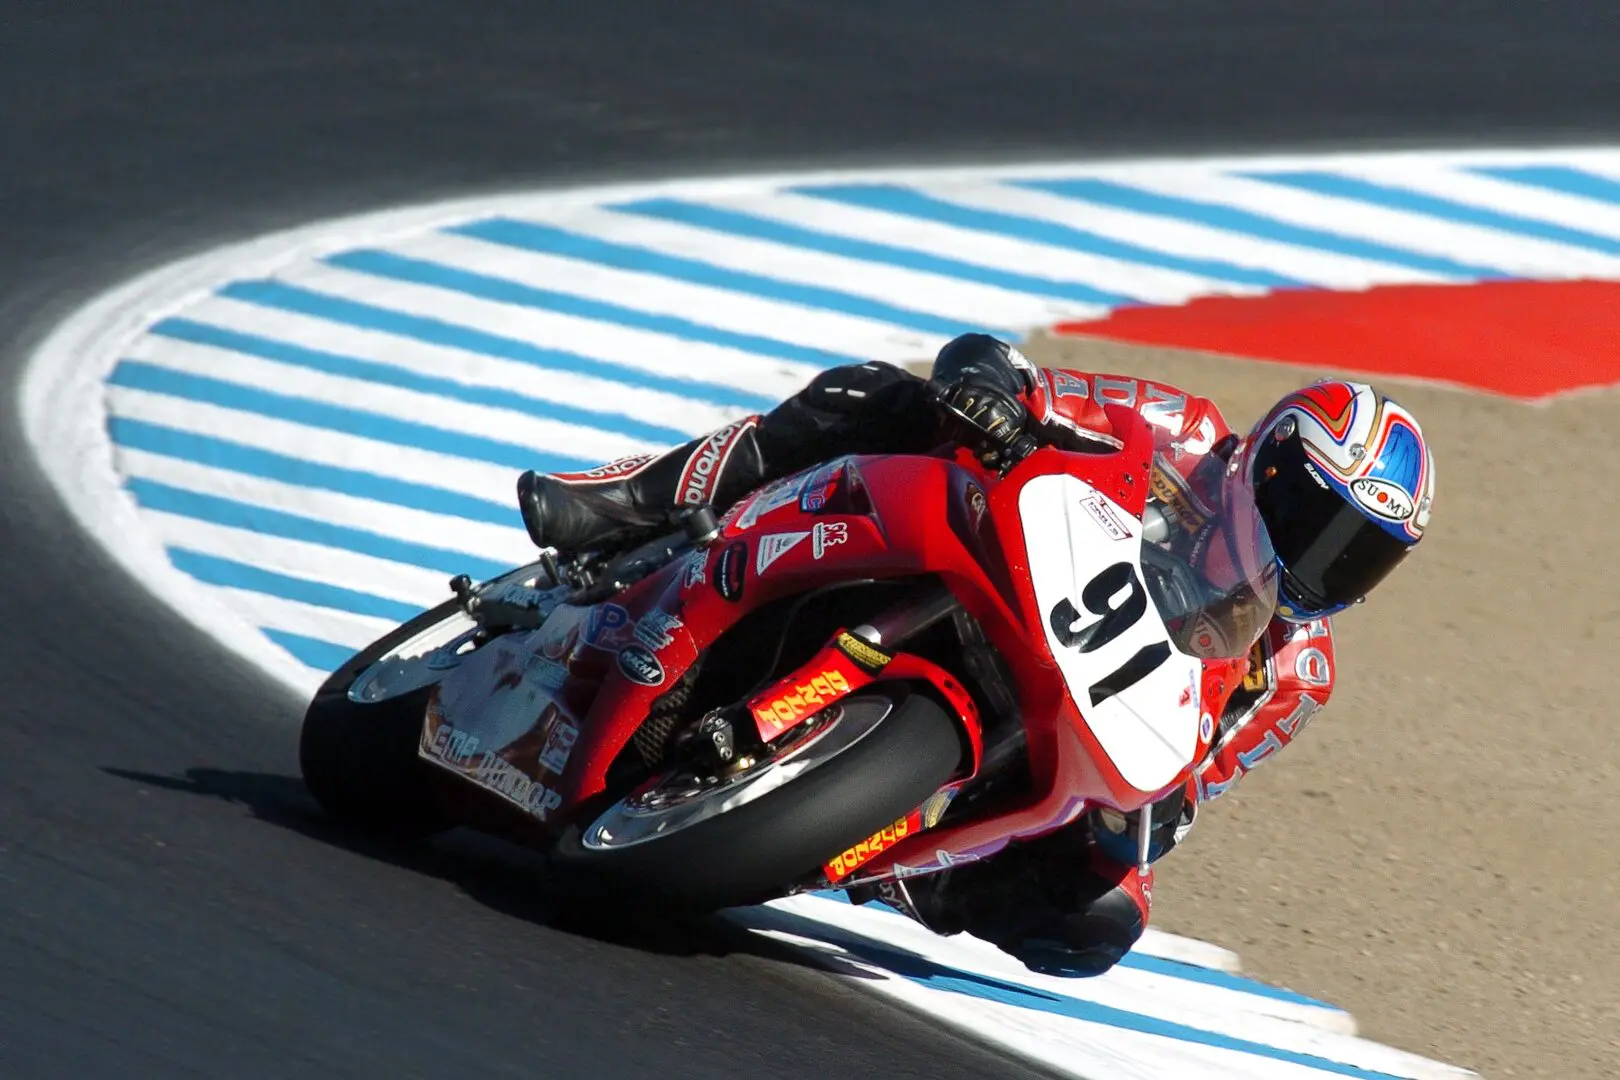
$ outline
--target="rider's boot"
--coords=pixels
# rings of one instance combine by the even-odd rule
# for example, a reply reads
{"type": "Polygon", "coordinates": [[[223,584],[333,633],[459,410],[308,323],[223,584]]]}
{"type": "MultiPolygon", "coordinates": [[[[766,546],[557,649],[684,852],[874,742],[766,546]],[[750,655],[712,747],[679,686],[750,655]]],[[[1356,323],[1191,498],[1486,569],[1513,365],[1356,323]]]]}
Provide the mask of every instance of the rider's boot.
{"type": "Polygon", "coordinates": [[[924,393],[926,382],[896,366],[878,361],[829,368],[765,415],[748,417],[661,455],[626,458],[579,474],[545,475],[527,472],[518,480],[518,499],[525,524],[535,545],[565,553],[616,545],[666,525],[669,512],[681,506],[707,504],[720,514],[754,487],[840,454],[918,452],[932,445],[938,416],[924,393]]]}
{"type": "Polygon", "coordinates": [[[1135,865],[1113,862],[1091,847],[1070,844],[1061,832],[1007,850],[981,862],[959,864],[935,874],[907,878],[863,890],[856,903],[875,898],[943,936],[964,932],[996,945],[1036,972],[1067,977],[1089,977],[1109,971],[1138,942],[1150,919],[1153,867],[1142,875],[1135,865]]]}
{"type": "Polygon", "coordinates": [[[570,554],[582,550],[614,547],[669,525],[669,512],[684,506],[710,505],[719,513],[768,478],[757,436],[760,417],[752,415],[662,454],[627,457],[581,473],[548,475],[527,471],[518,479],[517,492],[522,519],[535,546],[570,554]]]}

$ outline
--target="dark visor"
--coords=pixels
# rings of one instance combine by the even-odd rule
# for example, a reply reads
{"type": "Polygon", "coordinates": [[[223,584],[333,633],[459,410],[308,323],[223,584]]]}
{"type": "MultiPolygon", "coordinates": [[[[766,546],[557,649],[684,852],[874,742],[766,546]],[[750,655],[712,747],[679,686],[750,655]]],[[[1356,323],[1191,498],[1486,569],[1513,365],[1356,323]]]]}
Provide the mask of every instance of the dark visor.
{"type": "Polygon", "coordinates": [[[1323,471],[1309,462],[1298,434],[1280,441],[1268,435],[1256,450],[1251,471],[1256,503],[1284,569],[1282,593],[1298,614],[1308,617],[1337,610],[1360,599],[1393,570],[1407,554],[1411,545],[1386,531],[1324,481],[1319,483],[1307,468],[1323,471]]]}

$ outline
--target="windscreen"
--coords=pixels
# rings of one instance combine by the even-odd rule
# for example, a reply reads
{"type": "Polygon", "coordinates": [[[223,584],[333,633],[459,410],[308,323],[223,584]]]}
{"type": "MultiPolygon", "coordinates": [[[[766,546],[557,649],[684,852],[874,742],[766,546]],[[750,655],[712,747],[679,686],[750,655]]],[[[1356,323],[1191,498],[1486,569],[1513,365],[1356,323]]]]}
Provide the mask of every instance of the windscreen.
{"type": "Polygon", "coordinates": [[[1259,638],[1276,612],[1279,570],[1271,541],[1247,484],[1218,457],[1205,457],[1187,478],[1181,475],[1163,453],[1156,455],[1144,525],[1142,564],[1147,589],[1178,650],[1205,659],[1242,658],[1259,638]]]}

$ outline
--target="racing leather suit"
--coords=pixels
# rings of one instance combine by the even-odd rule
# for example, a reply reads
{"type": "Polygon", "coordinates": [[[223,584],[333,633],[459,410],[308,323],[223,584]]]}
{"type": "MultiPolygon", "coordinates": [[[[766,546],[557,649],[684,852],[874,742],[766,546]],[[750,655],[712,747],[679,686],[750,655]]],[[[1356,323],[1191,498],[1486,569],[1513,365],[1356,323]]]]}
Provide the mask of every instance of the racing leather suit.
{"type": "MultiPolygon", "coordinates": [[[[520,503],[536,543],[567,548],[568,540],[540,534],[578,527],[601,535],[603,515],[632,526],[650,527],[670,506],[706,501],[719,513],[761,484],[842,454],[920,452],[941,444],[939,413],[927,381],[888,364],[874,362],[831,369],[766,415],[748,417],[659,456],[626,459],[584,473],[519,480],[520,503]]],[[[851,891],[855,900],[879,899],[944,935],[965,931],[994,943],[1036,970],[1061,975],[1093,975],[1109,969],[1137,942],[1150,919],[1153,870],[1138,873],[1135,836],[1109,834],[1092,813],[1051,834],[1014,844],[991,857],[902,882],[851,891]]],[[[1331,694],[1334,671],[1333,635],[1327,619],[1301,626],[1275,618],[1250,656],[1250,669],[1219,722],[1216,740],[1184,790],[1153,808],[1153,860],[1184,839],[1201,805],[1223,795],[1247,772],[1286,747],[1331,694]]],[[[1014,389],[1028,419],[1022,430],[1041,444],[1118,444],[1104,405],[1131,407],[1164,431],[1157,451],[1183,476],[1210,454],[1228,455],[1236,441],[1214,403],[1171,386],[1120,375],[1036,368],[1015,349],[980,335],[963,335],[994,344],[996,351],[974,350],[974,374],[1014,389]]],[[[952,381],[944,350],[932,373],[936,384],[952,381]]]]}

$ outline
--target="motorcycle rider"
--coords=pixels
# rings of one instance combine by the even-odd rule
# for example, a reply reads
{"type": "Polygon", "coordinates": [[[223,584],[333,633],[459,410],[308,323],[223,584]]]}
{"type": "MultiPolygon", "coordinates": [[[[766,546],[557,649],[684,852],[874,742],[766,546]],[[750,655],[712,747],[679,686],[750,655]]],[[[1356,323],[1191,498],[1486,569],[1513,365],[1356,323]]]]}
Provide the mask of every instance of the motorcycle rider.
{"type": "MultiPolygon", "coordinates": [[[[720,514],[759,485],[844,454],[923,452],[941,444],[947,410],[971,425],[994,454],[1044,443],[1076,449],[1118,448],[1107,408],[1132,408],[1162,430],[1153,493],[1171,510],[1169,527],[1199,528],[1199,469],[1242,470],[1280,563],[1278,612],[1250,656],[1250,669],[1219,722],[1218,735],[1184,790],[1153,807],[1150,863],[1183,839],[1201,805],[1228,791],[1242,775],[1287,746],[1331,695],[1335,667],[1330,617],[1359,601],[1421,540],[1433,499],[1434,462],[1411,413],[1365,384],[1326,379],[1284,396],[1244,438],[1233,434],[1213,402],[1149,380],[1036,367],[1014,347],[984,334],[963,334],[941,348],[928,380],[879,361],[831,369],[765,415],[749,416],[662,454],[621,459],[582,474],[522,475],[517,486],[522,517],[535,544],[565,552],[612,544],[666,525],[671,508],[708,503],[720,514]]],[[[1039,972],[1072,976],[1097,974],[1113,966],[1140,939],[1151,911],[1152,869],[1137,866],[1137,842],[1123,815],[1101,809],[1045,836],[1013,844],[988,858],[865,891],[854,899],[878,898],[943,935],[965,932],[990,941],[1039,972]]]]}

